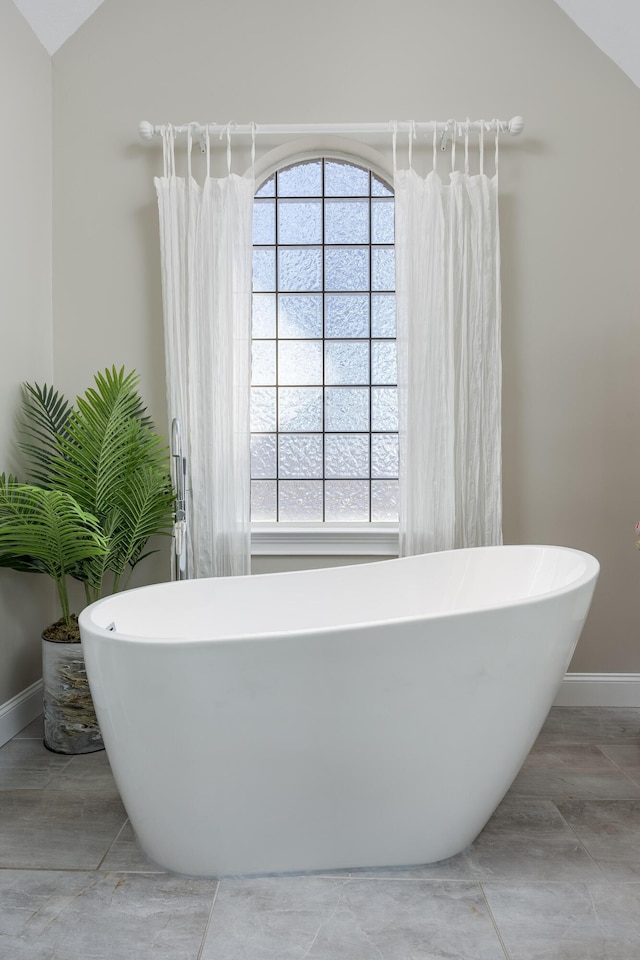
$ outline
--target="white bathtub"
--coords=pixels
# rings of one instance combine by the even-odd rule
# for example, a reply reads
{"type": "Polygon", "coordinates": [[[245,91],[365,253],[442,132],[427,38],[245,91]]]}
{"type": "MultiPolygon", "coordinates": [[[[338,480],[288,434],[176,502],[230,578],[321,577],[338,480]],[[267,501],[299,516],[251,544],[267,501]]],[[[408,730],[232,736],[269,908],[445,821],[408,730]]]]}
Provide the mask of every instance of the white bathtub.
{"type": "Polygon", "coordinates": [[[424,863],[453,856],[473,841],[507,791],[539,732],[569,663],[589,607],[599,568],[591,555],[559,547],[517,546],[460,550],[347,567],[250,577],[188,581],[140,588],[99,601],[82,611],[80,625],[90,684],[109,759],[137,839],[153,862],[178,873],[212,876],[424,863]]]}

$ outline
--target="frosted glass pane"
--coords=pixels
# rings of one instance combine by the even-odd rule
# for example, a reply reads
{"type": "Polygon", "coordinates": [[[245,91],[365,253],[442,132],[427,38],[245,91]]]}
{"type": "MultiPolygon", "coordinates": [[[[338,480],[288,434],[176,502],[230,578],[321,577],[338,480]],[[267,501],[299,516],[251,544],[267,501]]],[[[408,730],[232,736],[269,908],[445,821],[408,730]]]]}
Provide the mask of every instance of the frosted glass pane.
{"type": "Polygon", "coordinates": [[[253,294],[252,317],[252,336],[259,338],[275,337],[276,333],[276,299],[275,294],[253,294]]]}
{"type": "Polygon", "coordinates": [[[323,478],[323,438],[321,434],[279,434],[279,478],[323,478]]]}
{"type": "Polygon", "coordinates": [[[393,196],[393,191],[386,183],[374,175],[372,173],[371,180],[371,194],[374,196],[393,196]]]}
{"type": "Polygon", "coordinates": [[[254,201],[253,212],[253,244],[275,244],[276,240],[275,231],[275,201],[269,200],[254,201]]]}
{"type": "Polygon", "coordinates": [[[369,172],[349,163],[336,161],[325,161],[325,195],[330,196],[369,196],[369,172]]]}
{"type": "Polygon", "coordinates": [[[398,521],[398,480],[373,480],[371,483],[371,522],[398,521]]]}
{"type": "Polygon", "coordinates": [[[371,392],[372,414],[372,425],[371,429],[377,431],[397,431],[398,427],[398,414],[397,391],[397,387],[372,387],[371,392]]]}
{"type": "Polygon", "coordinates": [[[257,198],[264,197],[271,197],[275,196],[275,175],[268,178],[256,193],[255,195],[257,198]]]}
{"type": "Polygon", "coordinates": [[[271,434],[265,435],[257,434],[251,436],[251,478],[275,478],[277,475],[276,460],[276,434],[271,434]]]}
{"type": "Polygon", "coordinates": [[[275,388],[251,388],[250,415],[251,431],[256,432],[270,432],[276,430],[276,392],[275,388]]]}
{"type": "Polygon", "coordinates": [[[351,521],[369,521],[369,481],[355,480],[328,480],[325,484],[325,519],[330,522],[351,521]]]}
{"type": "Polygon", "coordinates": [[[365,294],[345,294],[343,295],[327,295],[325,299],[325,336],[330,338],[365,337],[369,336],[369,296],[365,294]]]}
{"type": "Polygon", "coordinates": [[[374,337],[396,337],[396,303],[395,294],[391,293],[373,293],[371,296],[371,335],[374,337]]]}
{"type": "Polygon", "coordinates": [[[278,195],[294,197],[309,196],[322,196],[322,161],[312,161],[294,165],[278,172],[278,195]]]}
{"type": "Polygon", "coordinates": [[[308,521],[323,521],[323,480],[284,480],[279,482],[279,520],[287,522],[308,521]]]}
{"type": "Polygon", "coordinates": [[[285,340],[278,343],[278,383],[285,385],[309,385],[322,384],[322,342],[313,340],[285,340]]]}
{"type": "Polygon", "coordinates": [[[369,384],[369,343],[346,341],[325,342],[325,384],[369,384]]]}
{"type": "Polygon", "coordinates": [[[369,431],[369,387],[327,387],[325,391],[325,429],[331,431],[369,431]]]}
{"type": "Polygon", "coordinates": [[[276,493],[277,485],[275,480],[253,480],[251,483],[251,520],[257,522],[273,522],[277,520],[276,493]]]}
{"type": "Polygon", "coordinates": [[[254,248],[253,253],[253,290],[258,292],[275,290],[275,250],[272,248],[254,248]]]}
{"type": "Polygon", "coordinates": [[[278,336],[286,338],[322,338],[322,295],[292,295],[280,295],[278,302],[278,336]]]}
{"type": "Polygon", "coordinates": [[[311,291],[322,290],[322,247],[315,248],[302,247],[298,248],[280,248],[278,258],[278,273],[279,289],[283,291],[311,291]]]}
{"type": "Polygon", "coordinates": [[[278,200],[278,244],[322,244],[322,200],[278,200]]]}
{"type": "Polygon", "coordinates": [[[372,243],[394,243],[394,202],[391,198],[390,200],[372,200],[371,204],[372,222],[372,243]]]}
{"type": "Polygon", "coordinates": [[[252,345],[252,384],[257,385],[276,385],[275,340],[253,340],[252,345]]]}
{"type": "Polygon", "coordinates": [[[371,434],[371,476],[378,478],[388,477],[393,478],[398,478],[398,434],[371,434]]]}
{"type": "Polygon", "coordinates": [[[395,252],[393,247],[373,247],[371,251],[372,259],[372,290],[395,290],[395,252]]]}
{"type": "Polygon", "coordinates": [[[338,200],[326,200],[325,205],[325,242],[329,244],[346,243],[369,243],[369,200],[354,200],[350,201],[338,200]]]}
{"type": "Polygon", "coordinates": [[[319,431],[323,429],[322,402],[322,387],[292,387],[290,388],[278,388],[278,409],[279,429],[283,431],[303,432],[308,431],[319,431]]]}
{"type": "Polygon", "coordinates": [[[369,477],[369,435],[353,434],[325,434],[325,476],[332,478],[346,477],[350,478],[369,477]]]}
{"type": "Polygon", "coordinates": [[[397,347],[395,341],[373,341],[371,345],[372,351],[372,367],[371,382],[374,384],[397,384],[397,347]]]}
{"type": "Polygon", "coordinates": [[[325,252],[325,288],[329,291],[352,291],[369,289],[369,248],[326,247],[325,252]]]}

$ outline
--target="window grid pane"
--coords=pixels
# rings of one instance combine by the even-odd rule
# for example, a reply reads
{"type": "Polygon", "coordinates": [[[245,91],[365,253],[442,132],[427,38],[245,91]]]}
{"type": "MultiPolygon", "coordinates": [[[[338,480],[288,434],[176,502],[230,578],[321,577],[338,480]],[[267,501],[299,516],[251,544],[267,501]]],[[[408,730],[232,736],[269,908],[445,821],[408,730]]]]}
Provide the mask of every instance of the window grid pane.
{"type": "Polygon", "coordinates": [[[344,161],[318,159],[291,165],[276,172],[256,194],[261,209],[254,213],[254,373],[252,397],[252,520],[364,522],[397,519],[397,444],[395,362],[395,307],[393,265],[393,191],[369,170],[344,161]]]}

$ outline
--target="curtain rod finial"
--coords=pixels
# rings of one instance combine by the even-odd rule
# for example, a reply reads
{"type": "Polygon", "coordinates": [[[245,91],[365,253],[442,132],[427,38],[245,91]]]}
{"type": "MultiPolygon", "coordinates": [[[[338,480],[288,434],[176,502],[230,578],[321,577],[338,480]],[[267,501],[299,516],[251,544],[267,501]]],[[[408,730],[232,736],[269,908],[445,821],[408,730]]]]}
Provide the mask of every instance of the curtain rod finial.
{"type": "Polygon", "coordinates": [[[141,121],[138,127],[138,131],[141,138],[145,140],[151,140],[154,134],[154,127],[150,122],[146,121],[141,121]]]}
{"type": "Polygon", "coordinates": [[[524,119],[520,116],[516,116],[509,121],[508,128],[510,134],[515,136],[520,134],[524,128],[524,119]]]}

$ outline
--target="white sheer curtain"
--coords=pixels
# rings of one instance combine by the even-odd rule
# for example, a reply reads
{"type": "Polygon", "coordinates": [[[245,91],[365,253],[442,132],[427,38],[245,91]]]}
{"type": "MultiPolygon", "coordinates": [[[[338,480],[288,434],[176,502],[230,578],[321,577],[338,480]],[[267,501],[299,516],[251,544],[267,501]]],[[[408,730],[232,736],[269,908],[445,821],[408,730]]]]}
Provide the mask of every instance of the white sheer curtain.
{"type": "MultiPolygon", "coordinates": [[[[495,175],[484,175],[483,135],[480,146],[480,174],[470,175],[468,138],[465,142],[465,172],[453,170],[446,186],[436,171],[436,141],[434,132],[433,169],[425,178],[411,168],[394,171],[395,192],[400,460],[400,554],[407,555],[453,548],[501,544],[501,364],[500,337],[501,317],[497,158],[497,134],[495,175]]],[[[451,163],[455,167],[455,135],[451,163]]]]}
{"type": "Polygon", "coordinates": [[[187,178],[175,176],[175,135],[172,127],[164,127],[164,176],[155,180],[159,208],[167,390],[169,419],[180,418],[187,466],[187,562],[190,577],[236,575],[250,573],[250,453],[249,414],[253,177],[231,174],[231,154],[228,150],[229,175],[218,179],[210,176],[210,145],[207,139],[207,172],[202,186],[191,176],[191,137],[187,145],[187,178]]]}

